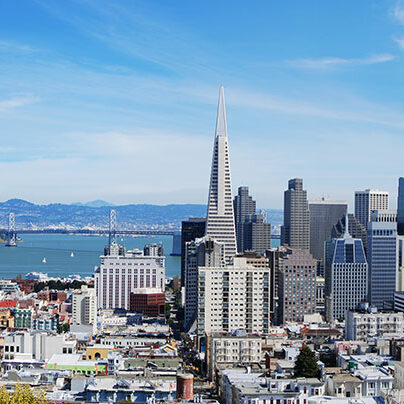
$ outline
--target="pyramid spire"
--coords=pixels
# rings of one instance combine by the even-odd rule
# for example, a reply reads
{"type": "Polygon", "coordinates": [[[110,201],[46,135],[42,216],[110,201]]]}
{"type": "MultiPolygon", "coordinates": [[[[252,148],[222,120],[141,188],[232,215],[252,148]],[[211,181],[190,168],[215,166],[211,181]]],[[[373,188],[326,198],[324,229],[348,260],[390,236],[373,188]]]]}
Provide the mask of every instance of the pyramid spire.
{"type": "Polygon", "coordinates": [[[208,205],[206,229],[206,235],[212,237],[218,242],[224,244],[225,258],[227,262],[237,253],[232,192],[229,151],[224,97],[224,89],[221,85],[219,92],[219,97],[214,145],[212,160],[211,174],[208,205]]]}
{"type": "Polygon", "coordinates": [[[344,236],[342,237],[347,238],[351,238],[350,234],[349,233],[349,224],[348,213],[346,213],[345,218],[345,227],[344,236]]]}

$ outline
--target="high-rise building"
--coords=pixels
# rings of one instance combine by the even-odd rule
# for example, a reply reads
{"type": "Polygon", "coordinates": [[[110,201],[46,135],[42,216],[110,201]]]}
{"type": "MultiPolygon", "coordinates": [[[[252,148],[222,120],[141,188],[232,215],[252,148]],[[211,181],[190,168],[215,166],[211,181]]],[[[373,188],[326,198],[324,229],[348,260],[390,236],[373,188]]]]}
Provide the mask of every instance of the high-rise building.
{"type": "Polygon", "coordinates": [[[219,97],[215,137],[214,143],[211,172],[206,227],[206,236],[213,237],[218,242],[224,245],[224,249],[226,262],[230,262],[231,258],[237,254],[237,247],[233,204],[232,197],[232,192],[229,150],[224,95],[224,89],[221,85],[219,93],[219,97]]]}
{"type": "Polygon", "coordinates": [[[95,272],[95,285],[98,303],[98,308],[123,308],[129,310],[130,304],[130,296],[131,292],[135,293],[140,290],[149,289],[157,289],[163,293],[165,289],[165,258],[162,246],[156,244],[150,245],[146,245],[143,251],[136,249],[129,251],[113,242],[105,251],[105,255],[100,257],[100,265],[95,272]]]}
{"type": "Polygon", "coordinates": [[[279,257],[279,283],[278,287],[279,303],[277,320],[282,324],[293,322],[302,322],[305,314],[312,314],[316,312],[316,261],[312,256],[307,249],[297,249],[287,248],[285,252],[279,257]]]}
{"type": "Polygon", "coordinates": [[[268,333],[270,328],[270,272],[267,266],[259,267],[247,263],[247,257],[234,257],[232,265],[228,265],[224,267],[199,267],[198,282],[198,318],[197,325],[198,335],[202,336],[206,333],[217,332],[230,332],[237,329],[244,330],[248,333],[268,333]]]}
{"type": "Polygon", "coordinates": [[[389,208],[388,205],[389,194],[388,192],[370,189],[366,189],[365,191],[355,191],[355,216],[366,228],[371,219],[371,210],[386,210],[389,208]]]}
{"type": "Polygon", "coordinates": [[[316,201],[309,201],[310,221],[310,252],[315,259],[324,260],[324,243],[331,239],[331,234],[333,226],[336,225],[339,220],[347,214],[347,202],[339,201],[334,201],[323,198],[323,199],[316,201]]]}
{"type": "Polygon", "coordinates": [[[310,216],[307,198],[307,192],[303,188],[303,180],[298,178],[289,180],[288,185],[288,189],[284,193],[284,224],[281,230],[282,243],[288,245],[289,247],[301,249],[309,249],[310,245],[310,216]]]}
{"type": "Polygon", "coordinates": [[[185,302],[184,325],[185,329],[188,330],[192,329],[197,318],[198,304],[198,268],[204,266],[220,267],[224,266],[224,251],[223,244],[218,243],[214,238],[204,236],[206,237],[187,242],[185,248],[185,259],[186,257],[185,266],[184,284],[185,288],[185,302]]]}
{"type": "Polygon", "coordinates": [[[326,242],[325,267],[325,293],[326,315],[328,321],[332,321],[336,319],[345,318],[347,311],[355,309],[357,305],[367,299],[368,275],[368,266],[363,246],[362,240],[353,238],[349,234],[347,230],[342,238],[333,239],[326,242]]]}
{"type": "Polygon", "coordinates": [[[368,246],[367,255],[369,266],[369,282],[368,291],[370,303],[380,309],[391,309],[393,306],[394,298],[393,294],[397,290],[398,282],[398,260],[399,246],[397,234],[397,212],[389,210],[374,210],[371,214],[371,220],[368,224],[368,234],[367,232],[368,246]]]}
{"type": "Polygon", "coordinates": [[[95,288],[90,288],[86,285],[82,285],[80,289],[74,291],[72,298],[72,324],[88,325],[92,325],[95,330],[97,323],[97,297],[95,288]]]}
{"type": "Polygon", "coordinates": [[[397,227],[398,235],[403,236],[404,236],[404,177],[400,177],[399,180],[398,190],[397,211],[397,227]]]}
{"type": "Polygon", "coordinates": [[[238,194],[234,198],[234,209],[235,221],[237,240],[237,246],[239,253],[249,249],[244,247],[244,225],[246,218],[256,213],[256,203],[253,199],[249,194],[249,190],[247,186],[240,186],[238,189],[238,194]]]}
{"type": "Polygon", "coordinates": [[[270,249],[271,245],[271,227],[270,223],[265,223],[263,214],[254,214],[246,217],[246,219],[240,228],[243,228],[243,250],[239,251],[253,251],[263,255],[266,249],[270,249]]]}
{"type": "Polygon", "coordinates": [[[182,286],[186,285],[185,284],[185,246],[187,242],[195,240],[195,239],[203,237],[205,233],[206,222],[206,218],[190,218],[186,221],[182,221],[181,228],[181,278],[182,286]]]}

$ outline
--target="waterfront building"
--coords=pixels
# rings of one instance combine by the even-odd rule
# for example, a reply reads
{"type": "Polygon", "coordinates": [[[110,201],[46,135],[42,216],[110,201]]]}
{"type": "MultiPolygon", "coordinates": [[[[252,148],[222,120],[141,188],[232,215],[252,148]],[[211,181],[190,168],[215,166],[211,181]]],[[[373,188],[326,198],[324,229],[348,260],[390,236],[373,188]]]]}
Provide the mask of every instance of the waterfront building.
{"type": "Polygon", "coordinates": [[[362,225],[363,224],[366,228],[371,219],[371,214],[372,210],[389,210],[389,194],[388,192],[371,189],[367,189],[364,191],[355,191],[355,216],[359,221],[362,225]]]}
{"type": "Polygon", "coordinates": [[[246,217],[256,214],[256,202],[249,194],[249,190],[247,186],[240,186],[238,189],[238,194],[234,198],[234,209],[235,221],[237,240],[237,248],[239,252],[242,252],[249,249],[244,247],[244,224],[246,221],[246,217]]]}
{"type": "Polygon", "coordinates": [[[92,325],[95,331],[97,323],[97,297],[95,288],[90,288],[86,285],[82,285],[80,289],[73,291],[72,300],[72,323],[82,325],[92,325]]]}
{"type": "Polygon", "coordinates": [[[338,239],[333,239],[326,242],[325,257],[325,293],[326,315],[328,321],[345,318],[347,311],[355,309],[359,304],[367,299],[368,275],[368,265],[361,239],[355,239],[350,236],[346,226],[346,231],[343,237],[338,239]]]}
{"type": "Polygon", "coordinates": [[[382,336],[390,333],[393,334],[402,334],[404,331],[404,313],[402,312],[385,311],[381,312],[374,308],[373,309],[366,305],[363,305],[363,307],[357,310],[352,310],[348,311],[345,321],[345,337],[347,340],[358,341],[367,341],[369,337],[382,336]]]}
{"type": "Polygon", "coordinates": [[[368,291],[370,304],[380,309],[392,309],[393,305],[393,293],[397,290],[398,282],[398,255],[399,245],[397,235],[397,212],[389,210],[374,210],[371,215],[371,220],[368,224],[368,231],[367,235],[368,243],[368,249],[367,253],[369,266],[368,291]]]}
{"type": "Polygon", "coordinates": [[[319,260],[324,260],[324,243],[331,239],[331,233],[334,225],[347,214],[347,202],[343,201],[335,201],[322,198],[321,200],[311,201],[309,203],[310,219],[310,252],[313,256],[315,258],[319,260]]]}
{"type": "Polygon", "coordinates": [[[305,314],[312,314],[316,312],[316,261],[307,249],[296,249],[288,248],[279,255],[278,293],[279,299],[278,313],[277,320],[282,324],[298,322],[302,322],[305,314]]]}
{"type": "Polygon", "coordinates": [[[130,305],[130,294],[140,289],[158,289],[163,293],[165,289],[165,258],[162,246],[158,245],[146,245],[143,251],[136,249],[127,251],[113,242],[106,251],[107,255],[100,256],[100,265],[95,272],[95,287],[97,295],[97,303],[99,308],[123,308],[128,310],[130,305]]]}
{"type": "Polygon", "coordinates": [[[185,286],[185,249],[186,243],[195,240],[195,239],[203,237],[205,233],[206,223],[206,218],[190,218],[186,221],[182,221],[181,226],[181,280],[182,286],[185,286]]]}
{"type": "Polygon", "coordinates": [[[211,237],[203,237],[186,243],[186,251],[185,255],[186,259],[185,264],[185,302],[184,325],[186,330],[190,330],[193,326],[197,318],[198,306],[198,268],[206,266],[221,267],[225,265],[224,258],[224,246],[211,237]]]}
{"type": "Polygon", "coordinates": [[[206,227],[206,235],[213,238],[224,246],[224,253],[227,264],[237,252],[237,245],[235,228],[234,211],[232,197],[232,189],[230,163],[230,157],[228,141],[226,116],[224,94],[224,89],[221,85],[219,93],[219,99],[212,162],[210,183],[206,227]]]}
{"type": "Polygon", "coordinates": [[[238,251],[252,251],[260,254],[264,253],[266,249],[271,249],[271,227],[270,223],[265,223],[263,214],[254,214],[252,215],[246,216],[244,223],[239,227],[243,228],[243,250],[238,251]]]}
{"type": "Polygon", "coordinates": [[[397,227],[398,235],[403,236],[404,236],[404,177],[400,177],[399,179],[398,190],[397,211],[397,227]]]}
{"type": "Polygon", "coordinates": [[[310,216],[307,198],[307,191],[303,190],[303,180],[299,178],[295,178],[288,181],[288,189],[284,193],[284,224],[281,229],[282,244],[285,244],[292,248],[305,249],[309,249],[310,245],[310,216]]]}
{"type": "Polygon", "coordinates": [[[214,332],[230,332],[236,329],[244,330],[248,333],[268,333],[270,328],[270,272],[267,267],[260,268],[248,263],[246,257],[234,257],[232,265],[221,267],[199,267],[198,276],[198,312],[197,327],[198,335],[203,336],[207,333],[214,332]]]}

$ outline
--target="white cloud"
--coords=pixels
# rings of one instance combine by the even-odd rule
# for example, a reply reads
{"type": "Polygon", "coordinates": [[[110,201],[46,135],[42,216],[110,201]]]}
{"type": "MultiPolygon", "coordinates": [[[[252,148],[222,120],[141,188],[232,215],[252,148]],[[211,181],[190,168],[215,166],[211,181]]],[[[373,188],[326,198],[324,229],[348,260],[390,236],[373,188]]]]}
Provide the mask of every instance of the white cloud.
{"type": "Polygon", "coordinates": [[[9,99],[4,100],[0,100],[0,112],[6,111],[12,109],[20,107],[37,102],[40,99],[37,97],[29,96],[25,96],[23,97],[17,97],[9,99]]]}
{"type": "Polygon", "coordinates": [[[394,39],[395,41],[399,46],[403,51],[404,49],[404,37],[398,38],[395,37],[394,39]]]}
{"type": "Polygon", "coordinates": [[[313,69],[327,69],[341,67],[351,67],[365,65],[369,65],[387,62],[395,59],[395,56],[390,54],[380,54],[362,58],[351,58],[329,57],[315,59],[311,59],[305,58],[303,59],[289,60],[285,62],[290,66],[298,68],[313,69]]]}
{"type": "Polygon", "coordinates": [[[394,8],[393,13],[394,17],[402,24],[404,25],[404,9],[400,8],[398,5],[394,8]]]}

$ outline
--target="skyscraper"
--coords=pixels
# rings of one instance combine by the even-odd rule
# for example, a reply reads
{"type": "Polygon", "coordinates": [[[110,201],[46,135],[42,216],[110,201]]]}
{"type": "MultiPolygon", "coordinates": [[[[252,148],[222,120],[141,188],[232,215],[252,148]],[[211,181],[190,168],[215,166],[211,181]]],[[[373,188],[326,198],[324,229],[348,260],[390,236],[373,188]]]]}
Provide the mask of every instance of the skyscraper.
{"type": "Polygon", "coordinates": [[[224,244],[224,250],[225,258],[228,263],[237,252],[237,247],[233,206],[229,150],[224,95],[224,89],[221,85],[219,93],[216,128],[213,152],[209,193],[206,228],[206,236],[210,236],[220,243],[224,244]]]}
{"type": "Polygon", "coordinates": [[[264,254],[266,249],[270,249],[271,245],[271,227],[270,223],[265,223],[263,214],[253,214],[248,216],[247,216],[245,221],[242,225],[243,231],[243,251],[253,251],[260,254],[264,254]]]}
{"type": "Polygon", "coordinates": [[[307,198],[307,192],[303,188],[303,180],[298,178],[289,180],[288,185],[288,189],[284,193],[284,224],[281,230],[282,242],[293,248],[304,249],[309,249],[310,243],[310,217],[307,198]]]}
{"type": "Polygon", "coordinates": [[[399,246],[397,234],[397,215],[396,211],[377,210],[378,211],[372,211],[371,220],[368,225],[368,249],[367,254],[369,266],[369,283],[368,290],[370,303],[380,309],[392,309],[394,298],[393,294],[397,290],[398,282],[398,266],[399,246]]]}
{"type": "Polygon", "coordinates": [[[366,189],[365,191],[355,191],[355,216],[366,228],[371,219],[371,210],[388,210],[388,204],[389,194],[388,192],[370,189],[366,189]]]}
{"type": "Polygon", "coordinates": [[[403,236],[404,236],[404,177],[400,177],[399,180],[398,191],[397,212],[397,227],[398,235],[403,236]]]}
{"type": "Polygon", "coordinates": [[[331,239],[331,233],[334,225],[336,225],[341,218],[347,214],[347,202],[339,201],[334,201],[323,198],[323,199],[316,201],[309,201],[310,221],[310,252],[315,259],[324,260],[324,243],[331,239]]]}
{"type": "Polygon", "coordinates": [[[254,215],[256,212],[256,203],[253,199],[249,194],[249,190],[247,186],[240,186],[238,189],[238,194],[234,198],[234,210],[236,230],[237,240],[237,247],[239,252],[243,252],[246,248],[244,246],[244,224],[247,216],[254,215]]]}
{"type": "Polygon", "coordinates": [[[362,241],[361,239],[352,238],[346,229],[344,236],[337,239],[335,238],[326,242],[325,267],[325,292],[326,312],[327,320],[330,321],[341,318],[346,316],[346,311],[355,309],[359,303],[367,299],[368,275],[368,265],[366,259],[362,241]]]}

